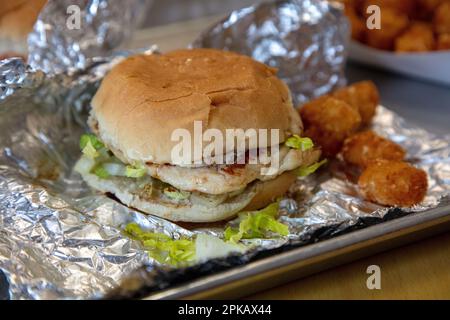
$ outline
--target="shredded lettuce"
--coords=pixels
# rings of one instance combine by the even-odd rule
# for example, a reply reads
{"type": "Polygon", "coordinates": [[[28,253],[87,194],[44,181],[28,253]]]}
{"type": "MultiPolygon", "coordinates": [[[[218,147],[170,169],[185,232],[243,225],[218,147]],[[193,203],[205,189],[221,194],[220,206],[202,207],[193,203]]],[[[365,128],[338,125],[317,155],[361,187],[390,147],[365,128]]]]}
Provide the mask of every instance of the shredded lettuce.
{"type": "Polygon", "coordinates": [[[197,261],[201,262],[210,259],[227,256],[231,253],[242,253],[246,251],[247,247],[241,244],[226,242],[219,238],[208,234],[198,234],[194,240],[190,239],[184,239],[174,240],[170,237],[162,233],[157,233],[143,230],[137,223],[129,223],[124,229],[124,233],[133,240],[139,241],[144,248],[148,253],[150,257],[163,264],[168,264],[177,267],[187,266],[197,261]]]}
{"type": "Polygon", "coordinates": [[[95,135],[91,134],[83,134],[80,139],[80,149],[84,149],[87,145],[89,143],[97,150],[98,150],[105,147],[105,146],[95,135]]]}
{"type": "Polygon", "coordinates": [[[313,148],[314,147],[314,143],[313,142],[310,138],[306,137],[301,137],[297,135],[293,135],[286,140],[285,143],[286,146],[295,149],[300,149],[301,151],[305,151],[313,148]]]}
{"type": "Polygon", "coordinates": [[[225,240],[234,243],[236,243],[242,239],[265,238],[272,235],[269,233],[285,236],[289,234],[288,226],[281,223],[276,220],[278,213],[279,203],[277,202],[271,204],[262,210],[250,212],[243,212],[239,214],[240,220],[239,227],[237,228],[227,227],[224,233],[225,240]]]}
{"type": "Polygon", "coordinates": [[[146,168],[142,165],[138,165],[134,166],[127,166],[126,169],[125,176],[131,178],[140,178],[144,176],[147,172],[146,168]]]}
{"type": "Polygon", "coordinates": [[[94,159],[100,156],[99,150],[105,147],[103,143],[94,135],[90,134],[85,134],[81,136],[80,141],[80,149],[81,149],[83,154],[84,154],[89,158],[94,159]]]}
{"type": "Polygon", "coordinates": [[[327,159],[325,159],[323,160],[315,163],[309,166],[305,167],[300,167],[297,172],[297,175],[301,177],[305,177],[313,173],[317,170],[323,165],[327,163],[327,159]]]}
{"type": "Polygon", "coordinates": [[[102,179],[106,179],[110,177],[110,175],[108,171],[106,169],[102,164],[98,164],[93,170],[93,173],[98,177],[102,179]]]}
{"type": "Polygon", "coordinates": [[[102,179],[106,179],[112,176],[125,176],[131,178],[140,178],[146,175],[147,171],[144,165],[140,165],[126,166],[110,152],[102,142],[93,134],[83,134],[80,139],[80,147],[83,153],[86,157],[94,161],[93,169],[89,171],[102,179]]]}
{"type": "Polygon", "coordinates": [[[82,150],[82,153],[88,157],[88,158],[93,159],[97,158],[100,154],[99,153],[94,147],[90,141],[88,141],[85,146],[82,150]]]}
{"type": "Polygon", "coordinates": [[[125,227],[124,232],[133,239],[139,241],[148,252],[149,256],[161,263],[168,264],[175,266],[185,266],[195,261],[196,254],[195,253],[195,241],[188,239],[173,240],[173,239],[166,235],[161,233],[156,233],[142,230],[138,224],[134,223],[130,223],[125,227]]]}
{"type": "Polygon", "coordinates": [[[170,188],[164,188],[164,194],[171,199],[179,201],[188,199],[190,196],[190,192],[182,191],[183,190],[178,190],[172,187],[168,187],[170,188]]]}

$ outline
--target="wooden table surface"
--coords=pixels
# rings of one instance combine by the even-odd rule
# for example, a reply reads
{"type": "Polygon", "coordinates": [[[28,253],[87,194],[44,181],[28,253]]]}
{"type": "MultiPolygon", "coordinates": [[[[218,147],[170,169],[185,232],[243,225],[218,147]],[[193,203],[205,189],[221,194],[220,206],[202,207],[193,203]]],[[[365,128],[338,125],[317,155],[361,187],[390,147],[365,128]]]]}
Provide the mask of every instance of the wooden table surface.
{"type": "Polygon", "coordinates": [[[247,299],[450,299],[450,232],[441,235],[395,249],[345,265],[322,272],[276,288],[252,295],[247,299]],[[366,274],[366,268],[371,265],[378,265],[381,270],[381,290],[369,290],[366,285],[367,278],[371,275],[366,274]]]}
{"type": "MultiPolygon", "coordinates": [[[[450,232],[423,241],[389,251],[298,280],[285,285],[252,295],[248,299],[450,299],[450,232]],[[366,285],[366,281],[369,276],[366,272],[368,265],[378,265],[381,270],[381,290],[369,290],[366,285]]],[[[179,48],[185,48],[201,32],[220,17],[208,17],[201,19],[138,31],[126,47],[139,48],[157,44],[162,52],[179,48]]]]}

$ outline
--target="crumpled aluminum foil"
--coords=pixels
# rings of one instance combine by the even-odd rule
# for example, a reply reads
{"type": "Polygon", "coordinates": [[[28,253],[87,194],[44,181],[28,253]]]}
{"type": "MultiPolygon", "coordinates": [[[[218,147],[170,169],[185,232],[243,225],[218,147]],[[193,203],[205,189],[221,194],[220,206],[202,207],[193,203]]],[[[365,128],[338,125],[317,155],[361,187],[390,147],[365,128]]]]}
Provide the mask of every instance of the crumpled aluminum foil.
{"type": "MultiPolygon", "coordinates": [[[[92,65],[72,74],[48,75],[41,71],[33,71],[17,59],[0,61],[0,226],[0,268],[5,274],[9,284],[8,292],[11,299],[101,298],[116,288],[132,273],[142,285],[155,286],[149,279],[158,279],[158,274],[170,275],[170,270],[154,261],[134,242],[120,234],[124,224],[133,221],[148,229],[164,233],[174,238],[189,237],[201,232],[220,236],[224,227],[198,226],[189,230],[160,218],[136,212],[107,197],[92,191],[72,169],[80,154],[78,141],[81,134],[86,131],[86,119],[90,100],[105,73],[123,57],[118,55],[110,58],[94,59],[92,65]]],[[[384,217],[389,210],[360,199],[355,191],[355,186],[341,176],[338,165],[332,164],[317,175],[300,181],[293,186],[289,197],[282,201],[281,220],[290,226],[290,236],[285,239],[259,240],[253,243],[257,247],[226,266],[247,262],[255,251],[278,248],[291,242],[313,237],[317,229],[341,230],[365,217],[384,217]]],[[[387,109],[380,107],[374,122],[374,130],[403,145],[408,151],[408,156],[415,164],[429,172],[430,188],[424,203],[402,213],[421,211],[447,203],[441,198],[450,193],[450,137],[438,137],[415,127],[410,127],[399,117],[387,109]]],[[[205,261],[203,270],[217,266],[205,261]]],[[[165,278],[165,285],[172,283],[165,278]]],[[[183,269],[177,274],[182,277],[183,269]]]]}
{"type": "Polygon", "coordinates": [[[109,56],[113,50],[125,44],[130,38],[134,29],[141,22],[148,7],[152,4],[152,0],[96,0],[92,1],[80,0],[50,0],[43,9],[28,39],[29,53],[28,62],[32,68],[55,74],[65,71],[73,71],[85,68],[92,63],[91,58],[109,56]]]}
{"type": "Polygon", "coordinates": [[[322,0],[278,0],[233,11],[230,15],[203,33],[197,40],[193,42],[192,47],[201,47],[225,49],[251,56],[255,59],[279,70],[278,76],[286,82],[292,91],[295,105],[302,104],[312,98],[320,96],[345,84],[344,67],[347,55],[346,49],[350,36],[350,26],[338,3],[334,5],[322,0]]]}

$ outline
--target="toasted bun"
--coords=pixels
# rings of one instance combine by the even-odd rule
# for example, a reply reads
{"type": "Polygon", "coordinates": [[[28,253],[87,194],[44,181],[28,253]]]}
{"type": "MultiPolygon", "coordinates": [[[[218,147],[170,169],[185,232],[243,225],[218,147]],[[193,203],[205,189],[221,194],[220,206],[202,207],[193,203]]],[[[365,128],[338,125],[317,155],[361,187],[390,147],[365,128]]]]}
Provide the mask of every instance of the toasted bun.
{"type": "Polygon", "coordinates": [[[35,23],[40,12],[48,0],[4,0],[0,2],[0,53],[9,52],[15,52],[21,54],[25,54],[27,51],[27,39],[28,35],[32,30],[35,23]]]}
{"type": "Polygon", "coordinates": [[[297,178],[297,176],[294,172],[290,171],[283,174],[272,180],[266,181],[259,184],[258,191],[254,197],[248,205],[243,209],[245,210],[252,211],[260,209],[265,207],[276,200],[277,198],[282,196],[289,190],[290,186],[294,183],[297,178]]]}
{"type": "Polygon", "coordinates": [[[133,185],[127,180],[120,179],[100,179],[96,175],[89,173],[81,173],[84,180],[92,187],[102,192],[114,194],[120,201],[126,205],[137,209],[145,213],[152,214],[172,221],[193,222],[214,222],[228,219],[233,217],[239,212],[245,210],[254,210],[262,208],[274,201],[278,197],[285,194],[296,178],[295,174],[289,172],[281,175],[275,179],[265,182],[257,182],[247,187],[243,193],[219,205],[195,204],[190,205],[174,204],[156,200],[149,200],[143,199],[132,192],[133,185]]]}
{"type": "MultiPolygon", "coordinates": [[[[269,141],[266,145],[258,144],[259,148],[280,143],[290,134],[300,134],[302,125],[299,116],[293,108],[289,90],[285,84],[276,77],[276,70],[245,56],[229,52],[210,49],[177,50],[163,55],[139,55],[128,58],[118,65],[106,76],[92,102],[91,124],[102,140],[124,160],[130,163],[136,161],[159,163],[171,163],[171,153],[174,146],[178,144],[179,140],[171,141],[172,132],[177,129],[186,129],[194,138],[194,121],[201,121],[203,131],[213,128],[220,130],[225,137],[225,129],[279,129],[280,136],[279,141],[269,141]]],[[[193,157],[192,161],[205,160],[193,157]]]]}

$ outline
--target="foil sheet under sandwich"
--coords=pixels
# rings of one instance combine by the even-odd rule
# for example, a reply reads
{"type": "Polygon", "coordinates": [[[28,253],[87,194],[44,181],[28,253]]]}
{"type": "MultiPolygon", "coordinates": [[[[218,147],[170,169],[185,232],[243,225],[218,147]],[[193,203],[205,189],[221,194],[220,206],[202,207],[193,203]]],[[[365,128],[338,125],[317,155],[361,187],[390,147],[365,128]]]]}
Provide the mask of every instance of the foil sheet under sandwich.
{"type": "MultiPolygon", "coordinates": [[[[221,237],[224,227],[192,227],[188,229],[160,218],[135,211],[106,196],[92,191],[72,169],[80,155],[78,139],[87,130],[86,121],[90,101],[105,73],[129,52],[105,57],[96,57],[87,51],[85,64],[63,58],[54,64],[41,45],[31,68],[18,59],[0,61],[0,267],[7,279],[9,297],[15,299],[34,299],[101,298],[113,291],[120,296],[136,297],[138,291],[122,290],[120,286],[130,275],[146,290],[158,290],[177,283],[186,272],[178,269],[175,277],[170,266],[161,266],[134,242],[120,232],[127,223],[135,222],[147,229],[164,233],[174,238],[189,237],[201,232],[221,237]]],[[[213,272],[248,262],[259,252],[297,243],[308,243],[321,240],[316,231],[323,230],[331,237],[357,225],[367,226],[388,216],[396,217],[448,204],[450,189],[450,137],[439,137],[407,123],[386,108],[379,107],[372,129],[404,146],[408,153],[408,159],[428,173],[430,186],[425,202],[413,208],[390,210],[362,200],[358,195],[355,186],[344,177],[337,163],[333,162],[318,173],[293,185],[289,194],[281,203],[280,220],[289,226],[289,237],[251,241],[255,247],[247,253],[217,260],[203,262],[195,267],[204,272],[213,272]]],[[[196,40],[196,45],[222,47],[247,53],[280,69],[281,74],[288,82],[298,102],[327,92],[345,82],[343,75],[348,27],[341,11],[321,0],[278,1],[236,11],[196,40]],[[296,40],[283,43],[290,48],[285,51],[270,51],[269,56],[247,51],[258,47],[251,39],[264,39],[270,48],[270,37],[281,33],[296,40]],[[286,70],[296,67],[304,71],[301,81],[286,70]],[[271,35],[266,31],[281,27],[286,28],[271,35]],[[320,78],[313,78],[312,73],[321,71],[320,78]],[[310,49],[317,42],[317,50],[310,49]],[[329,27],[336,22],[339,26],[329,27]]],[[[44,11],[39,20],[44,21],[53,11],[44,11]]],[[[278,39],[273,42],[274,48],[281,45],[278,39]]],[[[65,37],[63,32],[50,41],[65,37]]]]}

